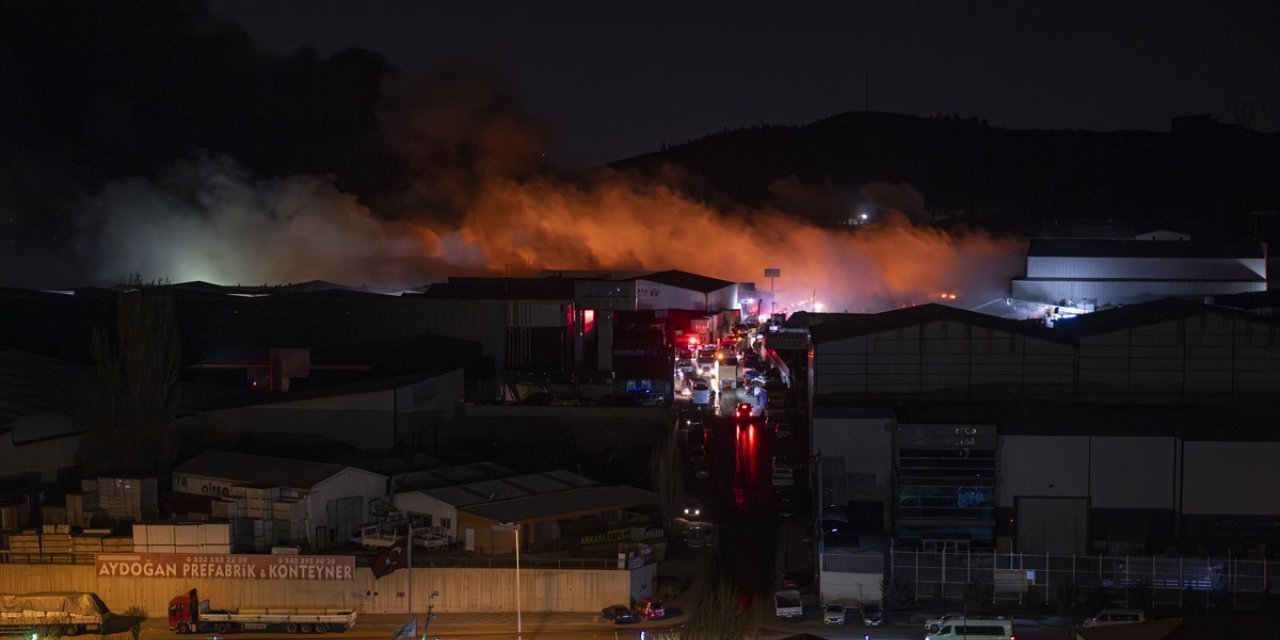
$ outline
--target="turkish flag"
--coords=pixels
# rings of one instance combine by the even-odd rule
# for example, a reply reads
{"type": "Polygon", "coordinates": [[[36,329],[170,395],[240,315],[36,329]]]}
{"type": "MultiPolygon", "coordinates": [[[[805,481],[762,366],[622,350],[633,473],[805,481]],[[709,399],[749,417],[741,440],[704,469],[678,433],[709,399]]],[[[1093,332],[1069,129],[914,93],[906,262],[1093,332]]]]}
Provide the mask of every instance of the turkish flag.
{"type": "Polygon", "coordinates": [[[396,539],[392,545],[373,555],[370,560],[370,564],[374,577],[378,578],[391,573],[398,569],[408,567],[409,539],[407,535],[396,539]]]}

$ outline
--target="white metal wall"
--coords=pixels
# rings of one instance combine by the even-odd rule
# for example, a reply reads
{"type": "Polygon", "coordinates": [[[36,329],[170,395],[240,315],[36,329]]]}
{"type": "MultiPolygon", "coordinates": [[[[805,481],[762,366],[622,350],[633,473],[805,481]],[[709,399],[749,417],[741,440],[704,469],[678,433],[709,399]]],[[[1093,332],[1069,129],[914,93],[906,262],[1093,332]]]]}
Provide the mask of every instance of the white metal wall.
{"type": "MultiPolygon", "coordinates": [[[[1011,507],[1018,496],[1061,497],[1089,497],[1094,508],[1174,509],[1177,505],[1174,497],[1178,477],[1177,440],[1173,438],[1138,437],[1032,436],[1001,436],[998,457],[1000,478],[997,489],[997,505],[1011,507]]],[[[1062,420],[1069,423],[1070,415],[1063,415],[1062,420]]]]}
{"type": "Polygon", "coordinates": [[[704,311],[708,309],[708,296],[702,293],[638,278],[635,282],[636,290],[636,309],[678,309],[704,311]]]}
{"type": "Polygon", "coordinates": [[[1266,281],[1176,280],[1167,281],[1151,280],[1038,280],[1016,279],[1012,281],[1011,296],[1016,299],[1057,305],[1060,301],[1069,300],[1076,305],[1091,304],[1097,307],[1131,304],[1167,297],[1195,298],[1263,291],[1267,289],[1266,281]]]}
{"type": "Polygon", "coordinates": [[[1088,501],[1084,498],[1052,498],[1027,496],[1016,499],[1016,526],[1018,551],[1024,553],[1080,554],[1086,553],[1086,541],[1088,521],[1088,501]]]}
{"type": "Polygon", "coordinates": [[[740,292],[737,283],[711,292],[707,296],[707,302],[709,310],[715,311],[739,309],[740,292]]]}
{"type": "Polygon", "coordinates": [[[1193,441],[1183,443],[1184,482],[1181,503],[1181,512],[1188,515],[1203,514],[1258,515],[1280,516],[1280,442],[1215,442],[1193,441]]]}
{"type": "Polygon", "coordinates": [[[314,486],[308,498],[308,540],[315,544],[315,532],[317,527],[327,526],[327,507],[330,502],[355,496],[361,496],[361,511],[359,524],[367,522],[369,515],[369,505],[374,498],[386,498],[388,489],[386,476],[350,467],[314,486]]]}
{"type": "Polygon", "coordinates": [[[422,491],[409,491],[396,494],[392,496],[392,505],[403,512],[419,514],[428,514],[432,516],[433,526],[440,526],[441,518],[447,518],[451,521],[448,534],[450,540],[457,540],[457,508],[422,491]]]}
{"type": "Polygon", "coordinates": [[[1018,496],[1065,497],[1084,497],[1089,495],[1089,444],[1087,436],[1001,436],[998,441],[997,460],[999,472],[996,493],[996,506],[1013,507],[1018,496]]]}
{"type": "Polygon", "coordinates": [[[1178,475],[1177,451],[1178,441],[1173,438],[1133,437],[1094,437],[1089,440],[1090,452],[1089,474],[1093,508],[1176,509],[1175,492],[1178,475]]]}
{"type": "Polygon", "coordinates": [[[1265,258],[1185,258],[1042,256],[1028,256],[1027,261],[1027,278],[1131,279],[1157,280],[1162,279],[1214,280],[1248,280],[1266,277],[1265,258]]]}

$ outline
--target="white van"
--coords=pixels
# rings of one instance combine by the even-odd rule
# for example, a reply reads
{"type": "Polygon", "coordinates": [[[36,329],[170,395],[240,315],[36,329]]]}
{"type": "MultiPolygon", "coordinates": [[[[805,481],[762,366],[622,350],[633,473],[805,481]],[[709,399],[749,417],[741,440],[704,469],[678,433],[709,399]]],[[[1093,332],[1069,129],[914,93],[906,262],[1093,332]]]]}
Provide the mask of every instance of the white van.
{"type": "Polygon", "coordinates": [[[925,640],[1014,640],[1012,620],[1008,618],[993,618],[956,617],[944,619],[937,631],[928,634],[925,640]]]}
{"type": "Polygon", "coordinates": [[[1087,628],[1123,624],[1140,623],[1146,621],[1145,614],[1142,610],[1128,609],[1103,609],[1096,615],[1084,621],[1083,626],[1087,628]]]}

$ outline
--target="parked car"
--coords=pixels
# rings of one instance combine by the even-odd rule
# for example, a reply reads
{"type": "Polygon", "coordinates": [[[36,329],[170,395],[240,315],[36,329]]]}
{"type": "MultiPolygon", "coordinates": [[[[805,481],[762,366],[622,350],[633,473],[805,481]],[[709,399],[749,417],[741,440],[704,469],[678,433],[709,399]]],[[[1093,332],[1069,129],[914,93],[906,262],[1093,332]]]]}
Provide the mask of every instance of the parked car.
{"type": "Polygon", "coordinates": [[[1085,620],[1083,624],[1085,628],[1145,622],[1146,621],[1145,614],[1142,610],[1130,609],[1103,609],[1093,616],[1085,620]]]}
{"type": "Polygon", "coordinates": [[[656,598],[645,598],[637,603],[635,609],[636,614],[642,618],[651,620],[665,618],[665,609],[663,600],[656,598]]]}
{"type": "Polygon", "coordinates": [[[949,612],[942,615],[927,618],[924,623],[924,630],[931,632],[935,632],[946,622],[952,619],[963,617],[963,612],[949,612]]]}
{"type": "Polygon", "coordinates": [[[884,616],[884,611],[883,607],[880,603],[872,602],[863,604],[862,611],[863,624],[869,626],[878,626],[883,622],[884,616]]]}
{"type": "Polygon", "coordinates": [[[602,618],[611,621],[615,624],[625,624],[637,622],[640,620],[639,616],[629,608],[623,605],[612,605],[603,609],[601,613],[602,618]]]}
{"type": "Polygon", "coordinates": [[[825,625],[841,625],[845,624],[846,618],[846,609],[844,603],[831,603],[826,606],[824,610],[823,621],[825,625]]]}

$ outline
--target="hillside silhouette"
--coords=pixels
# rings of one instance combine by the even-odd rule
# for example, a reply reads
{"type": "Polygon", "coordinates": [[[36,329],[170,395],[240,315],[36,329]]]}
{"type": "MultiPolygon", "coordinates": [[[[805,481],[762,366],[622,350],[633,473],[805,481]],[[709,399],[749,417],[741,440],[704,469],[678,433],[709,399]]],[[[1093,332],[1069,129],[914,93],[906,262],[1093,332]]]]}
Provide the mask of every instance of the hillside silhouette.
{"type": "Polygon", "coordinates": [[[1280,210],[1280,134],[1254,131],[1199,115],[1172,119],[1170,132],[1137,131],[1011,130],[989,126],[982,119],[941,116],[931,118],[876,112],[849,112],[801,126],[763,126],[726,131],[614,163],[614,168],[654,173],[667,164],[686,168],[691,191],[713,192],[743,205],[775,205],[814,218],[815,214],[778,197],[780,182],[797,182],[824,195],[856,200],[861,186],[874,182],[911,184],[923,197],[925,208],[935,220],[961,220],[995,230],[1026,234],[1078,235],[1099,222],[1113,229],[1175,228],[1204,236],[1271,235],[1251,212],[1280,210]]]}

